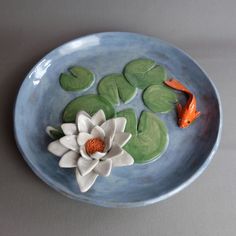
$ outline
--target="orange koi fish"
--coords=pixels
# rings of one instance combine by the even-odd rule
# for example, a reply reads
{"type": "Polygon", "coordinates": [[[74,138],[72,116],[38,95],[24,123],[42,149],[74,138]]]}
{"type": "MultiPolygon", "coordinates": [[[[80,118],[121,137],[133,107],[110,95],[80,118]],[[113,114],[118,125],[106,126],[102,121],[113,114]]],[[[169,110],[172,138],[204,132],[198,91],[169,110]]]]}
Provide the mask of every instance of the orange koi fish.
{"type": "Polygon", "coordinates": [[[176,90],[181,91],[187,94],[189,98],[188,99],[186,105],[182,107],[182,106],[179,102],[177,105],[178,125],[181,128],[186,128],[194,121],[200,116],[201,112],[199,111],[197,111],[196,102],[196,98],[193,93],[192,93],[182,84],[177,80],[175,79],[171,79],[164,82],[166,85],[176,90]]]}

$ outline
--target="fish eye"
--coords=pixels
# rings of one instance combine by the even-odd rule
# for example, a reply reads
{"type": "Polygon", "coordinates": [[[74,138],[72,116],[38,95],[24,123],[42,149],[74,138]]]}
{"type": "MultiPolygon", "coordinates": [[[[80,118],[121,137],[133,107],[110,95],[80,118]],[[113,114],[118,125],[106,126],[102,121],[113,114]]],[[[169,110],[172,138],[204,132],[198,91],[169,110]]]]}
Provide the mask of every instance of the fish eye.
{"type": "Polygon", "coordinates": [[[187,123],[190,124],[190,121],[188,119],[187,123]]]}

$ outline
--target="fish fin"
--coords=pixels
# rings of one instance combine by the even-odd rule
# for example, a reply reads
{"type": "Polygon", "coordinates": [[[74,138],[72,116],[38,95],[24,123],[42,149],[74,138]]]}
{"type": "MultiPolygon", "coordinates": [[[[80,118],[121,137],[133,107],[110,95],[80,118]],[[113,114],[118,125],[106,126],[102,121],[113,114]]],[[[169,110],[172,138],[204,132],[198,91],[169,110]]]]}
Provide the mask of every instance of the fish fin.
{"type": "Polygon", "coordinates": [[[196,114],[195,119],[197,119],[201,114],[201,112],[200,111],[196,111],[195,114],[196,114]]]}
{"type": "Polygon", "coordinates": [[[201,112],[200,111],[196,111],[195,114],[195,116],[193,120],[192,121],[193,124],[196,120],[201,114],[201,112]]]}
{"type": "Polygon", "coordinates": [[[177,105],[177,111],[178,117],[181,117],[182,111],[182,106],[179,102],[177,105]]]}
{"type": "Polygon", "coordinates": [[[164,85],[165,84],[170,87],[177,90],[184,92],[190,95],[191,94],[192,94],[182,83],[177,80],[172,78],[173,79],[171,79],[164,81],[164,85]]]}

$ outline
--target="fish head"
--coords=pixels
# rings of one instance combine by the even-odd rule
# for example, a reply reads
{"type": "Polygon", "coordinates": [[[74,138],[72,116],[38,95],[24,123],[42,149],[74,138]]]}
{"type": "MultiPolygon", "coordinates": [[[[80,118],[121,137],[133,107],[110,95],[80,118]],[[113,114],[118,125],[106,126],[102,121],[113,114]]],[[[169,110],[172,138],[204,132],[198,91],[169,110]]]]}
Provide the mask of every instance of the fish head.
{"type": "Polygon", "coordinates": [[[179,118],[178,122],[178,126],[181,128],[185,128],[189,127],[194,120],[188,113],[183,113],[181,117],[179,118]]]}

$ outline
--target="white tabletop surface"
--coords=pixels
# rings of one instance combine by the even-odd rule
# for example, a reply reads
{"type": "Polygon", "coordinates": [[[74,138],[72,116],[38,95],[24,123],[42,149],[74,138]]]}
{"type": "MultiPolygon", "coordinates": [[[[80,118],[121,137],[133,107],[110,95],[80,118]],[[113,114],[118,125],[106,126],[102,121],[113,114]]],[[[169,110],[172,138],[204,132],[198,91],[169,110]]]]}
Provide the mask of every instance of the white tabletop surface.
{"type": "Polygon", "coordinates": [[[66,0],[20,0],[2,0],[0,7],[0,180],[0,235],[5,236],[116,236],[151,236],[155,235],[166,236],[232,236],[236,234],[236,115],[236,79],[235,75],[236,63],[236,2],[232,0],[201,0],[197,1],[187,0],[66,0]],[[15,98],[19,87],[25,76],[32,66],[47,52],[65,42],[80,36],[100,31],[130,31],[154,36],[170,42],[186,51],[197,60],[207,72],[217,87],[221,96],[224,115],[224,124],[221,144],[211,164],[204,174],[188,188],[167,200],[147,207],[131,209],[109,209],[92,206],[71,200],[57,193],[36,177],[24,161],[16,147],[13,135],[12,118],[12,112],[15,98]]]}

